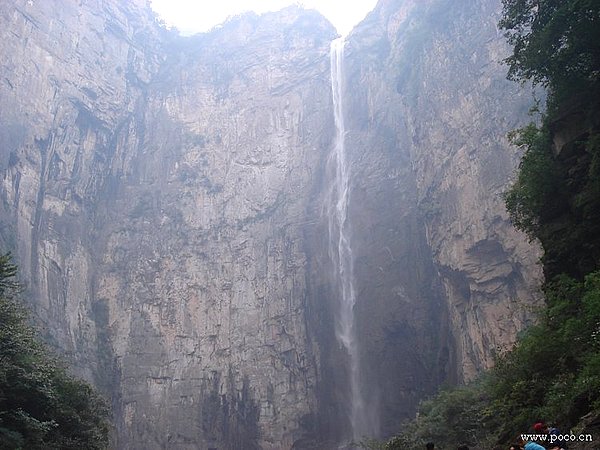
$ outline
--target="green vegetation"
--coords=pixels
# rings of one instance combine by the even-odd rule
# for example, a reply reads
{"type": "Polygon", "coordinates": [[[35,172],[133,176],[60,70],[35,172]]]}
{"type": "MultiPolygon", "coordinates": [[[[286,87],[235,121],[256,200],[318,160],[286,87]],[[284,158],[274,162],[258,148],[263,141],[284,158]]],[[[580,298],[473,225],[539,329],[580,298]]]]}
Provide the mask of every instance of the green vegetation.
{"type": "Polygon", "coordinates": [[[424,448],[425,442],[434,441],[442,448],[452,448],[462,443],[479,448],[492,448],[497,443],[507,443],[520,432],[526,432],[533,423],[542,420],[550,420],[557,423],[563,431],[572,429],[587,412],[600,412],[600,270],[587,275],[583,282],[564,275],[560,276],[546,286],[547,307],[539,324],[529,329],[514,350],[499,358],[494,369],[470,385],[444,390],[432,399],[422,404],[417,418],[404,426],[402,434],[388,442],[383,448],[387,450],[424,448]]]}
{"type": "Polygon", "coordinates": [[[489,396],[484,382],[480,381],[469,386],[443,390],[434,398],[422,403],[418,417],[406,425],[402,434],[387,442],[383,449],[390,450],[423,449],[426,442],[435,442],[438,448],[455,448],[461,444],[476,445],[480,448],[491,449],[496,437],[488,431],[498,426],[497,419],[489,405],[489,396]]]}
{"type": "Polygon", "coordinates": [[[548,94],[547,107],[538,124],[531,124],[512,133],[512,142],[522,148],[523,155],[516,181],[506,196],[506,204],[514,224],[543,245],[546,307],[541,314],[537,325],[526,331],[513,350],[499,357],[495,367],[471,385],[442,391],[435,398],[423,403],[417,419],[405,425],[402,434],[381,446],[387,450],[421,448],[430,440],[442,448],[453,448],[462,443],[480,448],[492,448],[496,443],[505,444],[539,420],[554,421],[564,432],[578,426],[585,414],[600,417],[600,35],[600,2],[593,0],[503,0],[504,10],[500,26],[505,29],[514,52],[507,60],[510,79],[523,82],[528,80],[546,87],[548,94]]]}
{"type": "Polygon", "coordinates": [[[539,324],[531,329],[514,350],[501,358],[493,371],[489,386],[493,407],[503,426],[503,433],[509,437],[517,431],[525,429],[537,420],[545,418],[558,422],[566,429],[575,426],[581,417],[589,412],[600,409],[600,270],[587,275],[583,282],[564,275],[559,276],[545,287],[547,308],[539,324]]]}
{"type": "Polygon", "coordinates": [[[545,251],[543,263],[548,281],[563,272],[580,279],[600,267],[600,109],[600,4],[594,0],[504,0],[504,14],[499,26],[506,29],[509,42],[513,47],[513,54],[506,60],[509,65],[509,78],[519,81],[531,80],[548,88],[548,107],[539,127],[532,124],[513,133],[513,142],[524,150],[517,181],[507,195],[507,205],[515,225],[540,241],[545,251]]]}
{"type": "Polygon", "coordinates": [[[501,28],[505,29],[509,44],[513,47],[513,53],[506,61],[509,66],[508,78],[517,81],[532,80],[549,88],[552,102],[561,103],[575,95],[594,89],[597,91],[600,66],[599,52],[600,48],[600,13],[597,0],[503,0],[503,16],[499,24],[501,28]]]}
{"type": "Polygon", "coordinates": [[[524,152],[516,182],[506,195],[506,204],[515,225],[540,241],[544,249],[543,265],[548,281],[563,272],[579,279],[600,267],[600,137],[597,126],[590,120],[582,119],[583,110],[587,108],[586,115],[598,117],[597,111],[586,105],[573,108],[570,103],[570,115],[564,116],[564,108],[558,108],[555,114],[545,116],[542,125],[538,127],[532,124],[516,132],[513,137],[513,142],[522,147],[524,152]],[[560,122],[555,118],[558,117],[579,135],[573,140],[562,146],[559,153],[553,141],[561,138],[560,122]]]}
{"type": "Polygon", "coordinates": [[[19,286],[15,279],[18,268],[10,262],[9,254],[0,257],[0,449],[79,449],[104,449],[108,447],[108,408],[104,400],[87,384],[70,376],[37,337],[33,328],[27,324],[27,313],[18,303],[19,286]]]}

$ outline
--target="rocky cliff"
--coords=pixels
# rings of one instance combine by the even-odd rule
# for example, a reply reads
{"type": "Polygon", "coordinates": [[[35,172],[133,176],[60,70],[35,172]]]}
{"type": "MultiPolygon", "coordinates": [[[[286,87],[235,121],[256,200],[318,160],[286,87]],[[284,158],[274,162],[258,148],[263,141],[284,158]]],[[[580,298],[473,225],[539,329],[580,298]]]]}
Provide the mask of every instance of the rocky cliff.
{"type": "Polygon", "coordinates": [[[456,365],[451,374],[461,380],[470,379],[493,362],[494,355],[514,342],[516,332],[526,326],[539,299],[536,293],[542,276],[537,265],[540,254],[508,221],[502,196],[520,156],[508,145],[506,134],[523,123],[532,100],[531,90],[505,80],[506,67],[500,63],[507,53],[507,46],[496,26],[502,10],[498,1],[484,0],[455,3],[441,0],[425,1],[382,1],[348,39],[348,66],[353,104],[350,114],[354,122],[357,158],[362,158],[366,149],[381,155],[393,148],[401,169],[388,169],[386,178],[395,178],[402,169],[407,174],[400,176],[411,189],[410,201],[401,210],[415,209],[442,287],[445,307],[448,311],[456,365]],[[366,146],[363,140],[373,140],[366,146]]]}
{"type": "MultiPolygon", "coordinates": [[[[49,341],[64,353],[78,374],[92,380],[113,399],[116,448],[329,448],[349,436],[348,357],[334,335],[339,293],[332,276],[326,204],[333,174],[330,155],[334,136],[329,57],[334,28],[317,13],[293,7],[274,14],[239,16],[209,33],[185,39],[162,29],[143,1],[38,2],[17,0],[0,5],[0,168],[2,172],[0,245],[16,254],[32,305],[49,341]]],[[[523,120],[529,97],[505,81],[499,62],[506,50],[495,28],[500,4],[491,0],[467,1],[442,20],[447,2],[382,1],[347,40],[346,85],[347,148],[352,172],[348,212],[355,263],[356,317],[364,395],[383,435],[395,431],[402,418],[412,415],[418,401],[444,381],[459,381],[490,365],[495,349],[509,345],[531,317],[537,275],[535,250],[507,222],[501,196],[518,158],[503,136],[523,120]]]]}
{"type": "Polygon", "coordinates": [[[87,375],[113,395],[119,448],[210,448],[290,447],[302,434],[304,417],[314,409],[315,361],[308,349],[303,313],[305,256],[301,240],[308,194],[330,135],[328,50],[334,30],[323,18],[293,9],[266,17],[243,16],[209,35],[175,41],[159,29],[144,8],[112,2],[83,6],[24,2],[2,8],[3,53],[11,56],[3,68],[2,105],[3,155],[4,243],[14,245],[35,306],[51,340],[71,358],[79,373],[87,375]]]}

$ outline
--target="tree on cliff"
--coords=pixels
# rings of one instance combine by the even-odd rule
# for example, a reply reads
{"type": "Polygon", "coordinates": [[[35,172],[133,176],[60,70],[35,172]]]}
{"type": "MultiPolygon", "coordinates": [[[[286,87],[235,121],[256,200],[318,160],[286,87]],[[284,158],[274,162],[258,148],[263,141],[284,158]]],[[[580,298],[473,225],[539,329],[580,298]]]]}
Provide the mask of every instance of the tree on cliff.
{"type": "Polygon", "coordinates": [[[27,324],[27,313],[17,302],[20,289],[16,281],[17,267],[11,263],[9,255],[1,255],[0,260],[0,449],[103,449],[108,447],[108,409],[104,400],[87,384],[70,376],[37,337],[33,328],[27,324]]]}
{"type": "Polygon", "coordinates": [[[581,91],[597,85],[600,72],[600,10],[597,0],[503,0],[503,16],[499,24],[504,29],[509,43],[513,48],[513,53],[506,61],[509,66],[509,79],[518,81],[529,80],[535,83],[540,83],[549,88],[551,97],[563,99],[577,91],[581,91]]]}
{"type": "Polygon", "coordinates": [[[544,249],[543,265],[546,278],[544,289],[547,307],[541,316],[539,325],[533,327],[512,352],[504,357],[497,366],[492,391],[497,405],[508,425],[514,427],[543,416],[561,421],[564,427],[574,426],[582,416],[591,412],[600,415],[600,82],[600,2],[592,0],[503,0],[504,14],[499,26],[506,29],[509,43],[513,45],[513,54],[508,58],[509,78],[540,83],[548,88],[548,105],[539,126],[531,124],[515,132],[514,141],[524,152],[515,183],[507,193],[507,207],[515,225],[540,241],[544,249]]]}
{"type": "Polygon", "coordinates": [[[520,81],[530,80],[548,87],[548,106],[539,126],[532,124],[514,133],[513,142],[524,150],[516,182],[507,195],[507,207],[516,226],[540,241],[545,250],[544,267],[548,280],[564,272],[581,280],[587,273],[600,268],[600,4],[597,0],[503,0],[504,14],[500,23],[513,47],[513,53],[506,61],[509,66],[509,78],[520,81]]]}

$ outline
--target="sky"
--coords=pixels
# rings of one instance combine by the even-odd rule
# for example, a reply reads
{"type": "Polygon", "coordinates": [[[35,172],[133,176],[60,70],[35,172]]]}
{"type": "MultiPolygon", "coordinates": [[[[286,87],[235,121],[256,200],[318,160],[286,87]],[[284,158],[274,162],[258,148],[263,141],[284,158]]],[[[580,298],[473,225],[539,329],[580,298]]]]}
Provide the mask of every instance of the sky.
{"type": "Polygon", "coordinates": [[[151,6],[168,25],[178,28],[181,33],[188,35],[209,30],[213,27],[225,21],[227,17],[249,11],[260,13],[279,10],[291,4],[300,4],[309,9],[316,9],[329,19],[342,35],[348,34],[353,26],[362,20],[375,6],[377,0],[304,0],[300,1],[286,0],[151,0],[151,6]]]}

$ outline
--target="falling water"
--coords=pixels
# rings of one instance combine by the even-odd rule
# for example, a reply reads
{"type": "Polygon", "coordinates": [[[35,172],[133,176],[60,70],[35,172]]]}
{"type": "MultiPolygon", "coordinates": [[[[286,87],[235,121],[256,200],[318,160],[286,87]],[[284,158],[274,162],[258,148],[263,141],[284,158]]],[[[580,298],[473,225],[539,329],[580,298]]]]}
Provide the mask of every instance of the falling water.
{"type": "Polygon", "coordinates": [[[330,167],[333,177],[328,207],[329,227],[329,256],[335,267],[340,297],[336,320],[336,337],[347,352],[350,366],[350,421],[354,440],[365,436],[372,436],[374,430],[367,409],[367,405],[361,389],[361,376],[354,310],[356,299],[354,280],[354,267],[348,213],[351,169],[345,147],[345,131],[343,104],[343,89],[344,77],[343,71],[344,39],[340,38],[333,41],[331,47],[331,74],[334,115],[336,130],[335,146],[330,156],[330,167]]]}

